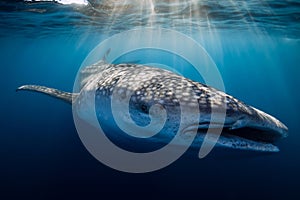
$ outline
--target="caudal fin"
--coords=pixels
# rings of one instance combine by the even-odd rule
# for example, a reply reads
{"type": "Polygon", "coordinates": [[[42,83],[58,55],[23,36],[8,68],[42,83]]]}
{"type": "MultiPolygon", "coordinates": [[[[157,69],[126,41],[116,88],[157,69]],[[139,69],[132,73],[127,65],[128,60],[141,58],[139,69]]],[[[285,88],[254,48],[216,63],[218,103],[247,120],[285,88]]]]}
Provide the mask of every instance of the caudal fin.
{"type": "Polygon", "coordinates": [[[38,92],[41,93],[46,94],[53,97],[66,101],[68,103],[72,103],[72,98],[73,98],[77,96],[77,94],[61,91],[57,89],[45,87],[46,86],[30,85],[24,85],[18,88],[17,87],[17,91],[25,90],[30,91],[38,92]]]}

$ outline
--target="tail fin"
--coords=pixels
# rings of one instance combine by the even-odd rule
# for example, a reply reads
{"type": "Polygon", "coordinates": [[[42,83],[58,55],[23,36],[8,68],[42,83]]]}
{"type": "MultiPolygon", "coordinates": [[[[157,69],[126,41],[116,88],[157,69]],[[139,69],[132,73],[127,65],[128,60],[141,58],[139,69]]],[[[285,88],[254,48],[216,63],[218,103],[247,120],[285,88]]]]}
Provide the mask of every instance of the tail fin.
{"type": "Polygon", "coordinates": [[[33,91],[43,93],[59,99],[63,100],[68,103],[71,103],[72,105],[72,98],[76,97],[78,94],[61,91],[53,88],[43,87],[45,86],[31,85],[24,85],[20,87],[15,91],[25,90],[29,91],[33,91]]]}

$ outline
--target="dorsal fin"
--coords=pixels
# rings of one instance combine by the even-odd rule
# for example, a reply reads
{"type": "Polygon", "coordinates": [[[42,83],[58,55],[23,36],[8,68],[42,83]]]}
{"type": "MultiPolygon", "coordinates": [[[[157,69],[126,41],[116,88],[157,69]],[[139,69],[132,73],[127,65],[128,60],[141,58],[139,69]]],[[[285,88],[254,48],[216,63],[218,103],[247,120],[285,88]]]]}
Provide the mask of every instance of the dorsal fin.
{"type": "Polygon", "coordinates": [[[89,66],[86,66],[81,69],[79,74],[79,78],[78,79],[80,84],[80,88],[83,88],[90,79],[91,77],[92,76],[104,70],[109,66],[112,65],[107,62],[107,57],[109,54],[111,50],[110,47],[103,56],[102,59],[95,63],[89,66]]]}
{"type": "Polygon", "coordinates": [[[86,77],[96,73],[100,70],[105,70],[101,68],[103,68],[103,65],[107,66],[108,62],[107,64],[107,57],[109,54],[111,50],[110,47],[103,56],[102,59],[95,63],[89,66],[86,66],[82,68],[80,72],[81,76],[84,76],[80,78],[82,79],[86,77]]]}
{"type": "Polygon", "coordinates": [[[68,103],[72,104],[72,103],[78,95],[77,93],[72,93],[61,91],[57,89],[45,87],[46,86],[32,85],[24,85],[18,88],[17,87],[17,91],[24,90],[32,91],[41,93],[46,94],[53,97],[60,99],[68,103]]]}
{"type": "Polygon", "coordinates": [[[109,54],[111,50],[111,48],[109,48],[106,52],[102,58],[102,62],[103,61],[107,63],[107,57],[109,54]]]}

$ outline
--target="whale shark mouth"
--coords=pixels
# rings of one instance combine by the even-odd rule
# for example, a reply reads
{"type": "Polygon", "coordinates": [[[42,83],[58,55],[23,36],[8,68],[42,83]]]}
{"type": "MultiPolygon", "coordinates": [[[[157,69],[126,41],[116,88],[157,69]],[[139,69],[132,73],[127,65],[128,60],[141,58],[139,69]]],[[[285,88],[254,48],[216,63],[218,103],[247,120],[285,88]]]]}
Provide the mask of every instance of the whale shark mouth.
{"type": "Polygon", "coordinates": [[[246,128],[234,129],[236,130],[225,129],[223,134],[226,135],[226,134],[231,135],[232,135],[249,140],[258,142],[267,143],[273,143],[277,141],[279,139],[283,137],[278,133],[274,131],[271,131],[261,130],[253,128],[245,127],[246,128]]]}
{"type": "MultiPolygon", "coordinates": [[[[222,147],[232,148],[235,149],[255,151],[268,152],[278,152],[279,148],[274,144],[277,140],[283,137],[283,136],[278,133],[274,131],[269,131],[252,128],[245,127],[245,128],[236,129],[232,130],[229,128],[223,128],[223,130],[218,140],[216,145],[222,147]]],[[[206,133],[207,129],[198,129],[198,136],[201,135],[200,137],[203,141],[203,134],[206,133]]]]}
{"type": "Polygon", "coordinates": [[[221,134],[219,142],[225,146],[229,146],[233,148],[244,150],[249,150],[267,152],[279,152],[279,148],[274,144],[277,140],[283,137],[283,136],[278,133],[274,131],[261,130],[259,129],[245,127],[245,128],[236,129],[234,130],[226,129],[225,128],[221,134]]]}

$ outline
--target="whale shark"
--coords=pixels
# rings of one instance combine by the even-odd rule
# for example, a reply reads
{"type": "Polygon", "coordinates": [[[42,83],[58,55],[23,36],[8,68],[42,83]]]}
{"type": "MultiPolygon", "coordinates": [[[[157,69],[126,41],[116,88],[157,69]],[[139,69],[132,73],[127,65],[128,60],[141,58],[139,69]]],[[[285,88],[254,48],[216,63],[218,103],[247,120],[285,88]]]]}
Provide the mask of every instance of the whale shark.
{"type": "MultiPolygon", "coordinates": [[[[91,98],[96,98],[94,102],[100,111],[99,115],[103,115],[111,108],[103,103],[111,100],[113,93],[117,95],[120,101],[130,94],[131,95],[129,105],[131,117],[136,124],[144,126],[149,122],[149,114],[151,106],[158,104],[162,106],[168,113],[168,126],[160,136],[164,140],[164,136],[172,137],[176,132],[172,126],[172,121],[178,120],[180,114],[178,109],[183,103],[188,109],[192,101],[197,103],[201,114],[197,124],[188,124],[187,127],[193,127],[197,129],[194,145],[199,145],[203,140],[205,131],[210,127],[222,128],[223,130],[217,142],[217,146],[242,150],[248,150],[264,152],[278,152],[279,148],[274,144],[277,140],[288,136],[288,129],[284,124],[274,117],[245,103],[230,95],[209,86],[164,69],[138,64],[127,63],[113,64],[108,63],[104,55],[104,58],[93,64],[82,69],[79,74],[79,92],[76,93],[66,92],[56,89],[37,85],[24,85],[19,87],[17,91],[24,90],[37,92],[46,94],[74,105],[77,109],[80,116],[87,121],[89,120],[92,104],[91,98]],[[212,108],[218,112],[222,105],[226,105],[226,115],[223,123],[211,117],[212,108]]],[[[189,112],[193,112],[192,108],[189,112]]]]}

